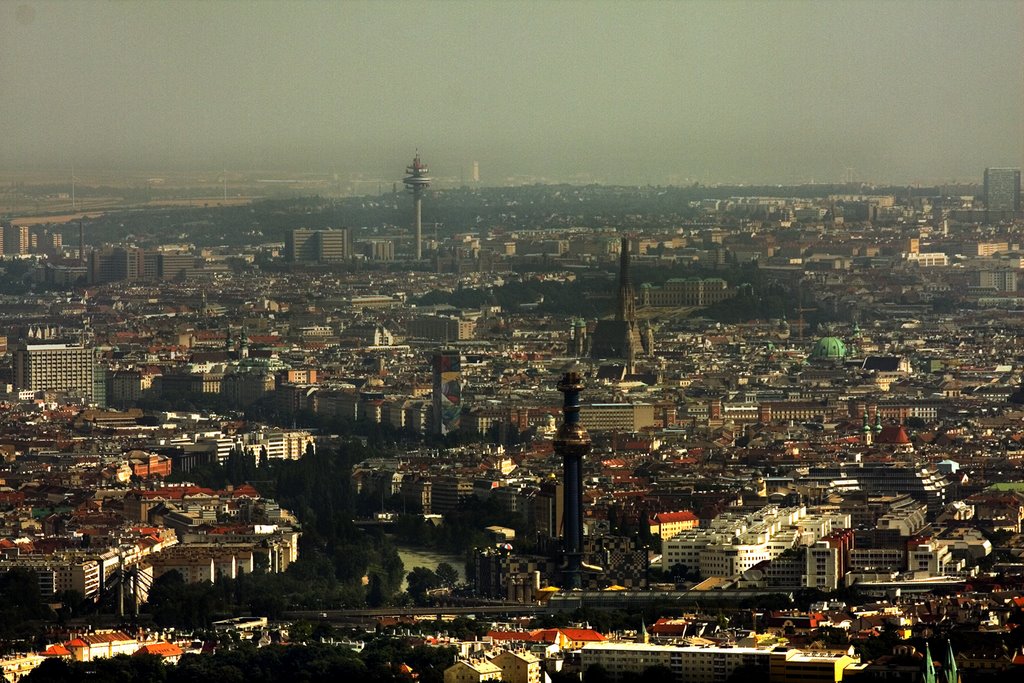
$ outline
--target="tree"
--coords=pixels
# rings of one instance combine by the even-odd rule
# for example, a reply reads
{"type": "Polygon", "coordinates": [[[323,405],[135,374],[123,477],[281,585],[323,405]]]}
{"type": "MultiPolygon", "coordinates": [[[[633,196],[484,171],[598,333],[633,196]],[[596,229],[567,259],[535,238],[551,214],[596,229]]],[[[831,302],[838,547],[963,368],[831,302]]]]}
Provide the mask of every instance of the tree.
{"type": "Polygon", "coordinates": [[[379,574],[375,573],[370,575],[368,588],[366,602],[369,607],[379,607],[383,605],[385,600],[382,584],[382,580],[379,574]]]}
{"type": "Polygon", "coordinates": [[[304,643],[309,641],[313,636],[313,627],[310,622],[303,620],[294,622],[289,628],[288,633],[288,640],[292,643],[304,643]]]}
{"type": "Polygon", "coordinates": [[[407,592],[418,604],[422,604],[426,602],[426,595],[427,591],[436,588],[440,585],[440,581],[436,573],[428,568],[422,567],[416,567],[407,575],[407,592]]]}
{"type": "Polygon", "coordinates": [[[311,637],[315,640],[321,641],[333,639],[335,636],[335,629],[329,621],[322,620],[312,629],[311,637]]]}
{"type": "Polygon", "coordinates": [[[441,584],[446,587],[452,588],[458,583],[459,577],[459,573],[450,563],[444,562],[440,562],[436,568],[435,572],[441,584]]]}
{"type": "Polygon", "coordinates": [[[173,570],[163,574],[154,581],[148,596],[148,604],[155,621],[162,626],[171,626],[185,628],[199,628],[208,626],[215,611],[221,606],[222,598],[217,587],[208,582],[188,584],[179,572],[173,570]]]}
{"type": "Polygon", "coordinates": [[[32,621],[53,619],[54,612],[41,600],[36,573],[23,569],[14,569],[0,574],[0,639],[11,640],[30,636],[34,630],[32,621]]]}
{"type": "Polygon", "coordinates": [[[55,657],[49,657],[43,661],[23,679],[27,683],[73,683],[78,680],[69,662],[61,658],[55,657]]]}

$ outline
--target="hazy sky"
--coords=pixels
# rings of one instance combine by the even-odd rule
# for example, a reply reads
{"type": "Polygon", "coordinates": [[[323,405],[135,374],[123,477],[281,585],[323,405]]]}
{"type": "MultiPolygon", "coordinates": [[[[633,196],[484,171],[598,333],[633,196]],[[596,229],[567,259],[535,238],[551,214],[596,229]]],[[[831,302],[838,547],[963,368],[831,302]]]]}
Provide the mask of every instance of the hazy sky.
{"type": "Polygon", "coordinates": [[[417,146],[436,174],[457,177],[479,159],[483,183],[500,183],[514,174],[563,179],[582,176],[610,182],[838,180],[851,168],[856,179],[904,182],[979,180],[985,166],[1024,164],[1024,0],[993,1],[643,2],[442,2],[60,1],[0,1],[0,169],[100,167],[115,170],[269,169],[399,176],[417,146]]]}

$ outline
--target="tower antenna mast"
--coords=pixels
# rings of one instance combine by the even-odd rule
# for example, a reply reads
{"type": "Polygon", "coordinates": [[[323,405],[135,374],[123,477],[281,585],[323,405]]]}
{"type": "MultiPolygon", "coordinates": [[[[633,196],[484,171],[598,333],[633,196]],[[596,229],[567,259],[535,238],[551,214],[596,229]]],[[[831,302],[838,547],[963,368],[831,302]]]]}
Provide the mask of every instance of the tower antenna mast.
{"type": "Polygon", "coordinates": [[[417,148],[412,164],[406,168],[406,175],[403,179],[403,183],[413,195],[414,203],[415,255],[416,262],[422,259],[422,196],[425,189],[429,186],[432,179],[429,175],[429,169],[422,162],[417,148]]]}

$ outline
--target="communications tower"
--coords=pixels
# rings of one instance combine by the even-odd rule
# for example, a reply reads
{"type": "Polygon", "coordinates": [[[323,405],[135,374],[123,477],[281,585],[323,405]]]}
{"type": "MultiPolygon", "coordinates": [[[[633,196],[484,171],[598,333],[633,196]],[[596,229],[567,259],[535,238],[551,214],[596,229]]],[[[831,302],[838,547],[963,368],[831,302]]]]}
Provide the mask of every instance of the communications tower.
{"type": "Polygon", "coordinates": [[[429,170],[422,162],[417,150],[412,163],[406,170],[406,175],[403,179],[403,183],[413,195],[415,211],[414,215],[415,225],[415,256],[417,261],[422,260],[422,224],[421,219],[422,197],[423,192],[430,184],[429,170]]]}

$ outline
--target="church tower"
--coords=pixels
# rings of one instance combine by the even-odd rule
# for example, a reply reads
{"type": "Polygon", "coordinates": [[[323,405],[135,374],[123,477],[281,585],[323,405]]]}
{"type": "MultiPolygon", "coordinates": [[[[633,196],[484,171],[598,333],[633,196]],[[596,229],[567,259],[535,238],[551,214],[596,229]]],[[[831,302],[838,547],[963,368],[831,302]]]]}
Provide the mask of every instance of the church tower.
{"type": "Polygon", "coordinates": [[[600,320],[595,328],[591,344],[591,358],[596,360],[619,359],[627,361],[627,372],[634,372],[635,359],[644,350],[639,327],[636,320],[635,295],[629,270],[630,263],[629,238],[623,237],[620,244],[620,272],[616,314],[613,320],[600,320]]]}

